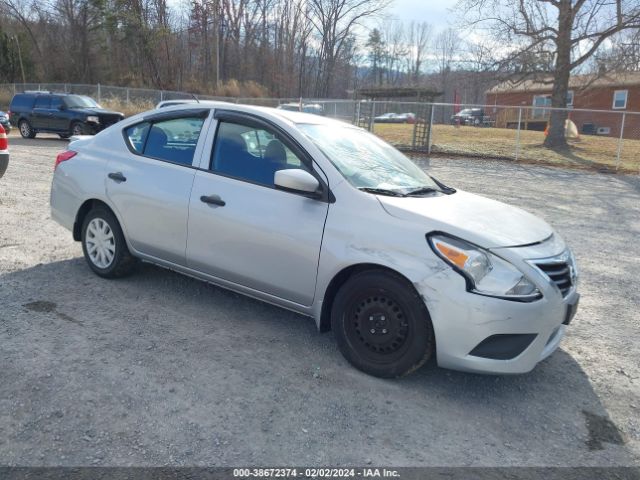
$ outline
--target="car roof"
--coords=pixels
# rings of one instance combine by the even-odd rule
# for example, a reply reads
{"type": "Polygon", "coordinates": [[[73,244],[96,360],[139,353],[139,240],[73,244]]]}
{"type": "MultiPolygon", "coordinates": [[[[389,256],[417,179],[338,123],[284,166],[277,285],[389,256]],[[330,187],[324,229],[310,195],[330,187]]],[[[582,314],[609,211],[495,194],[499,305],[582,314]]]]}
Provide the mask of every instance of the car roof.
{"type": "Polygon", "coordinates": [[[15,94],[15,96],[22,95],[29,95],[36,96],[40,95],[71,96],[71,95],[78,96],[89,96],[87,95],[82,94],[67,92],[61,92],[39,91],[23,91],[25,92],[20,92],[15,94]]]}
{"type": "Polygon", "coordinates": [[[296,111],[292,111],[270,107],[266,107],[215,101],[209,101],[203,100],[198,103],[189,103],[167,107],[162,110],[167,112],[172,110],[181,111],[192,109],[196,110],[203,107],[222,109],[257,114],[268,118],[272,118],[276,117],[287,121],[293,124],[324,124],[345,126],[345,123],[340,121],[313,114],[296,111]]]}

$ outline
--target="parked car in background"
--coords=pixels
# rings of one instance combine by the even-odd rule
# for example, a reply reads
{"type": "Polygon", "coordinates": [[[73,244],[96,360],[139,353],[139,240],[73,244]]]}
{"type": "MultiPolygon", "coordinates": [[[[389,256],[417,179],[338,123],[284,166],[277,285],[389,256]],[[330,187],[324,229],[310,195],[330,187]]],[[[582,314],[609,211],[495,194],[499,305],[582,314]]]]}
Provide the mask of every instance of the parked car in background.
{"type": "Polygon", "coordinates": [[[411,113],[399,113],[401,114],[393,113],[386,113],[379,116],[374,117],[374,123],[399,123],[397,124],[406,123],[415,123],[416,119],[415,114],[411,113]]]}
{"type": "Polygon", "coordinates": [[[288,103],[278,105],[277,109],[289,111],[294,111],[324,116],[325,114],[323,106],[319,104],[303,104],[301,108],[300,103],[288,103]]]}
{"type": "Polygon", "coordinates": [[[0,178],[3,176],[8,167],[9,159],[8,141],[6,132],[5,132],[4,128],[0,123],[0,178]]]}
{"type": "Polygon", "coordinates": [[[473,125],[475,126],[483,124],[484,114],[484,110],[481,108],[467,108],[461,110],[457,113],[451,116],[451,124],[468,125],[473,125]]]}
{"type": "Polygon", "coordinates": [[[15,94],[10,105],[10,123],[18,128],[23,138],[35,138],[37,133],[56,133],[62,138],[68,138],[74,135],[93,135],[125,118],[122,113],[104,109],[90,97],[82,95],[36,91],[15,94]]]}
{"type": "Polygon", "coordinates": [[[9,119],[9,114],[3,111],[0,111],[0,124],[3,128],[6,134],[10,133],[11,129],[11,125],[9,119]]]}
{"type": "Polygon", "coordinates": [[[414,371],[435,354],[439,366],[476,372],[525,373],[556,350],[578,306],[577,272],[573,255],[561,237],[544,220],[515,207],[443,185],[393,147],[363,129],[315,115],[219,102],[205,102],[139,114],[93,137],[78,139],[56,158],[50,199],[52,218],[71,231],[73,239],[81,242],[87,265],[100,277],[113,278],[130,274],[139,258],[315,318],[320,331],[332,330],[342,353],[355,367],[378,377],[398,377],[414,371]]]}
{"type": "Polygon", "coordinates": [[[162,108],[179,105],[194,103],[199,103],[199,100],[195,99],[175,99],[173,100],[165,100],[158,103],[155,108],[157,109],[162,108]]]}

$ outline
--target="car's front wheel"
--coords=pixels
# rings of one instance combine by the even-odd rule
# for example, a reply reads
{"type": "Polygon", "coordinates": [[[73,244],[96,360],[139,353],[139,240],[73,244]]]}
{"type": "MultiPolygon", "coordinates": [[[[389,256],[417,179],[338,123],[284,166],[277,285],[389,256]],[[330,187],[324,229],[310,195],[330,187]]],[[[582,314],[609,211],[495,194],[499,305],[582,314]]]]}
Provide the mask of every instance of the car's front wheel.
{"type": "Polygon", "coordinates": [[[356,274],[349,278],[338,292],[334,300],[331,317],[332,328],[341,352],[352,365],[368,374],[385,378],[394,378],[406,375],[422,366],[431,356],[435,348],[435,340],[432,326],[425,304],[411,284],[402,277],[392,272],[380,270],[367,270],[356,274]]]}
{"type": "Polygon", "coordinates": [[[23,119],[19,123],[19,129],[20,133],[23,138],[28,138],[30,139],[35,138],[36,134],[35,130],[33,129],[28,121],[23,119]]]}
{"type": "Polygon", "coordinates": [[[113,213],[103,207],[99,207],[90,211],[84,219],[81,238],[84,256],[90,268],[98,275],[105,278],[118,278],[130,274],[135,265],[136,261],[129,251],[121,228],[113,213]]]}

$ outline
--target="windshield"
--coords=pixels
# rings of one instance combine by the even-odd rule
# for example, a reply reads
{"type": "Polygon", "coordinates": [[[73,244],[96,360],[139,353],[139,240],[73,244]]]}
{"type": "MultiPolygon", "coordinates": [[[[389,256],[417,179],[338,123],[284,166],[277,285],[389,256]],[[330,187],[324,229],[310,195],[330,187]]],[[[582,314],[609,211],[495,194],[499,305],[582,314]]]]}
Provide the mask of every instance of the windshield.
{"type": "Polygon", "coordinates": [[[98,104],[91,98],[86,96],[76,95],[70,95],[65,98],[65,103],[68,108],[100,108],[99,104],[98,104]]]}
{"type": "Polygon", "coordinates": [[[404,195],[419,189],[433,189],[440,190],[439,186],[420,168],[403,154],[377,137],[363,130],[348,126],[321,125],[309,124],[299,124],[298,126],[323,152],[350,184],[359,189],[380,190],[404,195]]]}

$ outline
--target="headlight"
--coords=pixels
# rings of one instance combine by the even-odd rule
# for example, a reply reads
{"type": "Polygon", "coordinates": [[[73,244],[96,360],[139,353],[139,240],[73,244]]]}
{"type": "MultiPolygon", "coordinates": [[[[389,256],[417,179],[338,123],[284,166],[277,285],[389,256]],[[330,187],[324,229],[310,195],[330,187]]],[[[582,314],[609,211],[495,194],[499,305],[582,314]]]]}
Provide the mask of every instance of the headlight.
{"type": "Polygon", "coordinates": [[[435,253],[467,279],[468,290],[478,294],[519,301],[532,301],[542,297],[536,286],[515,267],[510,263],[486,250],[459,239],[454,238],[443,235],[431,235],[428,240],[435,253]]]}
{"type": "Polygon", "coordinates": [[[86,121],[89,122],[96,123],[100,123],[99,121],[99,117],[97,116],[87,116],[86,121]]]}

